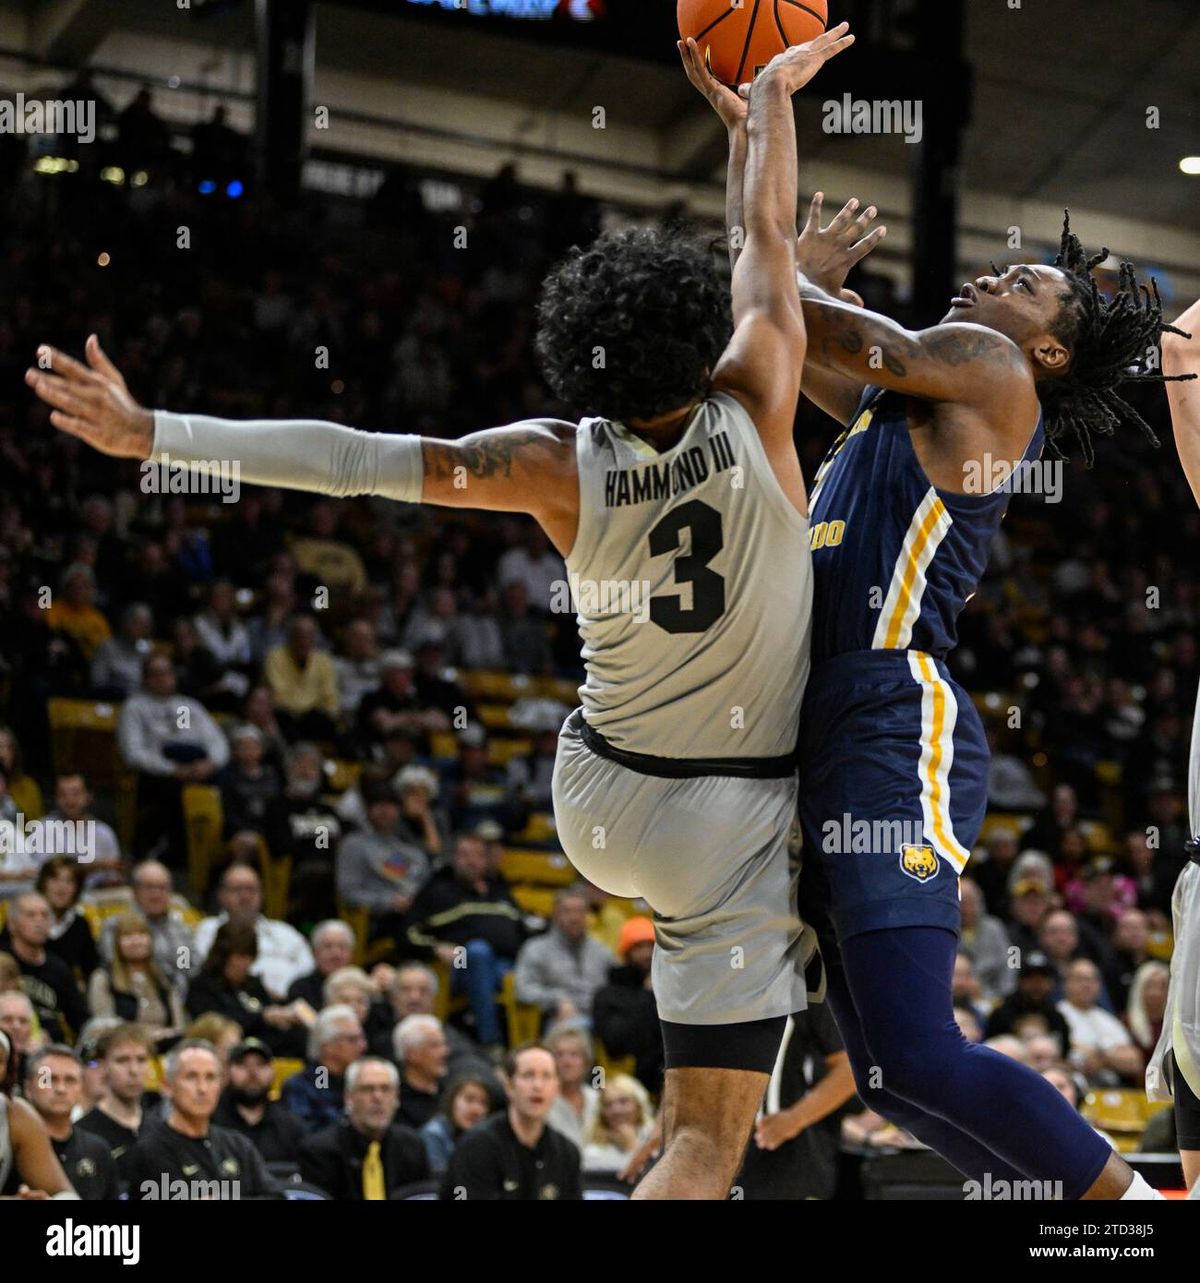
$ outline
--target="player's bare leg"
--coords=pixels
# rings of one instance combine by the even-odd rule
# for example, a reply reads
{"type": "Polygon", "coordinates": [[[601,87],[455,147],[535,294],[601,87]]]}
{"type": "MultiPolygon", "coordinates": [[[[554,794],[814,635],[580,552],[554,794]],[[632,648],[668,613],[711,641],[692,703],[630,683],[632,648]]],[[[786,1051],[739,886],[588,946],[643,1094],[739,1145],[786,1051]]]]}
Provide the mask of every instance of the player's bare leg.
{"type": "Polygon", "coordinates": [[[769,1081],[769,1074],[743,1070],[686,1067],[667,1070],[663,1102],[664,1151],[661,1159],[636,1188],[632,1199],[672,1199],[725,1200],[743,1159],[753,1123],[769,1081]]]}
{"type": "Polygon", "coordinates": [[[1200,1176],[1200,1151],[1194,1150],[1181,1150],[1180,1154],[1186,1186],[1189,1191],[1195,1186],[1200,1176]]]}

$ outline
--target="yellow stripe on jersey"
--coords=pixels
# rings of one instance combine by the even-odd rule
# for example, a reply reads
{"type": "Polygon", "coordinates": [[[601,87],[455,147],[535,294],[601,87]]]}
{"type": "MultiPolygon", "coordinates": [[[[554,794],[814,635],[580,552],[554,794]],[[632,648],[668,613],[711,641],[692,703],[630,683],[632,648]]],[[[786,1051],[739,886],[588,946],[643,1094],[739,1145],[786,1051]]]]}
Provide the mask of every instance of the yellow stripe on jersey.
{"type": "Polygon", "coordinates": [[[921,801],[925,833],[940,854],[961,874],[971,855],[955,838],[949,807],[950,784],[949,777],[953,762],[953,736],[957,720],[957,702],[950,686],[940,675],[931,657],[923,652],[909,651],[909,669],[922,688],[922,722],[919,769],[921,786],[921,801]]]}
{"type": "Polygon", "coordinates": [[[825,478],[837,457],[851,437],[867,430],[870,426],[874,416],[874,411],[870,409],[864,411],[852,426],[844,431],[836,440],[829,454],[818,469],[809,503],[810,511],[815,504],[825,478]]]}
{"type": "Polygon", "coordinates": [[[872,642],[872,649],[906,649],[911,641],[913,628],[920,615],[928,568],[938,548],[953,524],[952,519],[932,486],[916,510],[904,539],[880,614],[872,642]]]}

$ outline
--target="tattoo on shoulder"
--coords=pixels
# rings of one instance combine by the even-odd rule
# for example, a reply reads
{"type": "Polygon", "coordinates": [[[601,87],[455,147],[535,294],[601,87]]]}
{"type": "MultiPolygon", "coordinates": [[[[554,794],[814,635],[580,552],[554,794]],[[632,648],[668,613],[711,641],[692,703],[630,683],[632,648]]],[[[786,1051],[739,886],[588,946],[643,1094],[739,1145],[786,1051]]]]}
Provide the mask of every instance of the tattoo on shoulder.
{"type": "Polygon", "coordinates": [[[943,331],[933,328],[925,333],[923,340],[923,349],[930,358],[951,365],[958,365],[974,361],[985,361],[997,365],[1011,364],[1018,353],[1013,343],[1000,335],[981,330],[963,329],[947,329],[943,331]]]}
{"type": "Polygon", "coordinates": [[[534,449],[551,450],[558,444],[541,432],[531,430],[509,433],[489,439],[442,442],[426,439],[422,441],[423,461],[427,476],[442,478],[454,476],[456,469],[465,467],[470,475],[478,478],[511,477],[514,462],[534,449]]]}

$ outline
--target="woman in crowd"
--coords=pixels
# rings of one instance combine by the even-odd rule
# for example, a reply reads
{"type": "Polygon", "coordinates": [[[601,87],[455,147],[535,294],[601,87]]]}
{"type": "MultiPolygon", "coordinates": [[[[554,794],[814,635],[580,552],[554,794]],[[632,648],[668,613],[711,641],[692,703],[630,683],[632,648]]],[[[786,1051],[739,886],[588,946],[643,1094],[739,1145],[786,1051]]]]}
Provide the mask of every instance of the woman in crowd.
{"type": "Polygon", "coordinates": [[[142,1025],[160,1051],[180,1036],[185,1020],[183,1007],[176,989],[165,977],[154,956],[153,938],[146,922],[138,913],[131,911],[120,915],[116,923],[113,941],[113,960],[107,968],[94,970],[88,986],[89,1007],[93,1016],[112,1016],[142,1025]]]}
{"type": "Polygon", "coordinates": [[[574,1025],[561,1025],[549,1031],[543,1042],[554,1056],[559,1072],[560,1090],[547,1117],[548,1124],[582,1149],[585,1137],[598,1113],[600,1093],[588,1080],[593,1070],[594,1057],[591,1039],[584,1030],[574,1025]]]}
{"type": "Polygon", "coordinates": [[[638,1080],[629,1075],[618,1074],[610,1076],[600,1095],[598,1114],[585,1136],[583,1148],[583,1171],[598,1174],[615,1175],[624,1169],[653,1128],[655,1119],[648,1093],[638,1080]]]}
{"type": "Polygon", "coordinates": [[[73,857],[58,855],[48,858],[38,872],[35,885],[50,906],[51,926],[45,948],[72,967],[78,979],[85,983],[100,964],[95,940],[88,922],[78,908],[84,884],[85,868],[73,857]]]}
{"type": "Polygon", "coordinates": [[[445,1172],[452,1154],[462,1135],[488,1116],[496,1107],[487,1077],[480,1073],[465,1072],[452,1078],[443,1093],[438,1113],[421,1128],[421,1135],[426,1148],[431,1174],[438,1177],[445,1172]]]}

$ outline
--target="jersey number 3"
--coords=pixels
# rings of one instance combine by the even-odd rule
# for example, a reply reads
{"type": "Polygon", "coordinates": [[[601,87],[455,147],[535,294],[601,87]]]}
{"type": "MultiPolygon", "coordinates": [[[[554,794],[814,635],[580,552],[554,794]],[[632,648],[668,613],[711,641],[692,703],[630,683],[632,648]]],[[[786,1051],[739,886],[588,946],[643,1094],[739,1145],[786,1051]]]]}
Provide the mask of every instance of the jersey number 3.
{"type": "Polygon", "coordinates": [[[677,585],[691,584],[692,588],[692,604],[690,609],[683,609],[679,595],[657,595],[650,602],[650,619],[670,634],[691,634],[704,632],[716,622],[725,611],[725,578],[709,569],[709,564],[723,549],[723,531],[721,513],[699,500],[692,500],[675,509],[653,528],[649,537],[651,555],[657,557],[677,551],[683,544],[683,530],[690,530],[690,554],[678,556],[675,562],[675,581],[677,585]]]}

